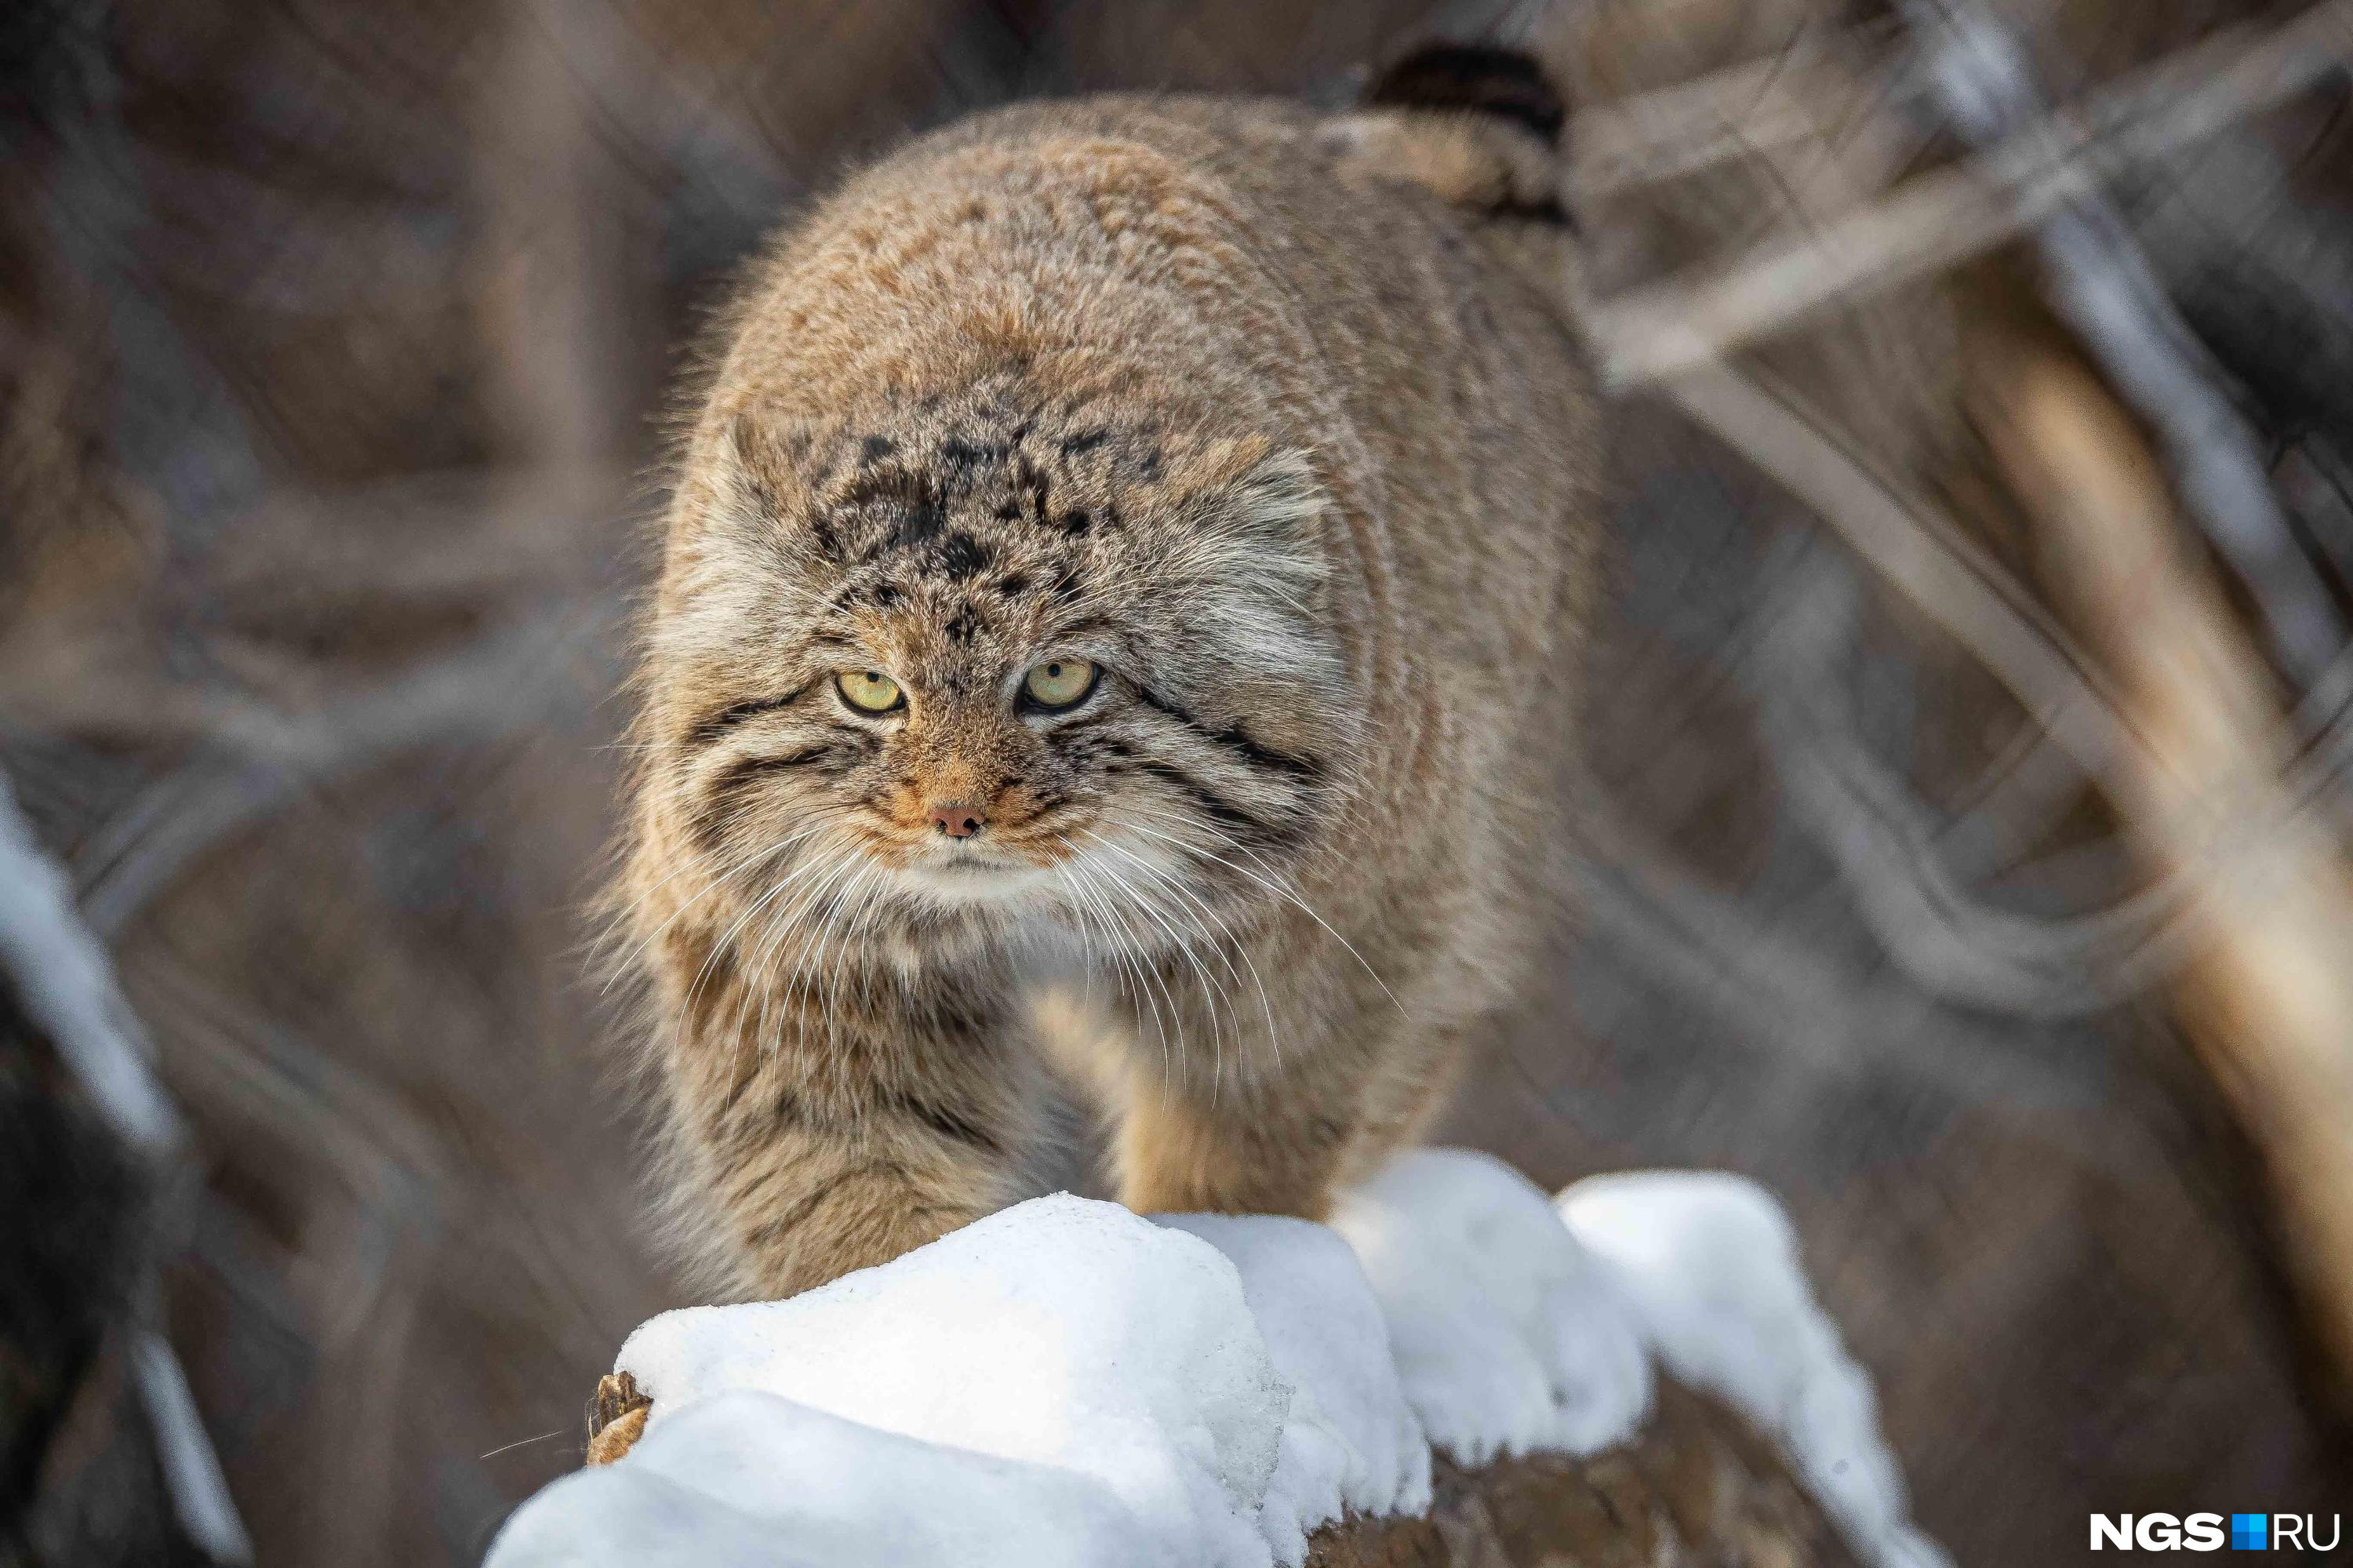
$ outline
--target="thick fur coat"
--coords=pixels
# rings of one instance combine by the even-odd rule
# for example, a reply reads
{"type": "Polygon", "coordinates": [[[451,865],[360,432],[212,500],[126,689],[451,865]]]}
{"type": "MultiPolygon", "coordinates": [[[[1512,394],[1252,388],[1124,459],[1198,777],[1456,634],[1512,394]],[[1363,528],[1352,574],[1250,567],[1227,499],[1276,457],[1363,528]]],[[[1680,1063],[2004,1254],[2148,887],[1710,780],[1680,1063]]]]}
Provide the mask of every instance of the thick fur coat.
{"type": "Polygon", "coordinates": [[[644,652],[631,841],[616,898],[628,963],[649,981],[644,1039],[659,1075],[681,1201],[740,1291],[786,1294],[892,1256],[1037,1190],[1072,1084],[1108,1118],[1115,1192],[1135,1208],[1322,1213],[1333,1191],[1416,1134],[1482,1027],[1515,996],[1556,895],[1567,808],[1555,792],[1596,569],[1595,396],[1557,302],[1568,235],[1548,196],[1556,113],[1449,107],[1439,98],[1324,116],[1278,103],[1136,98],[1013,109],[935,133],[853,178],[783,238],[751,274],[685,435],[644,652]]]}

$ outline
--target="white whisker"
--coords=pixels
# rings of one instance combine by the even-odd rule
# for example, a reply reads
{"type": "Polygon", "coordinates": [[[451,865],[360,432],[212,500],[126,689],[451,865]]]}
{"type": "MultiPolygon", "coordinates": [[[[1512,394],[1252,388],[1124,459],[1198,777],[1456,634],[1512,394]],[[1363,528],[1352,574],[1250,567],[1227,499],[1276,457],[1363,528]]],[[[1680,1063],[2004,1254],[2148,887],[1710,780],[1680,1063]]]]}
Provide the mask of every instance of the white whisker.
{"type": "MultiPolygon", "coordinates": [[[[821,832],[828,823],[819,823],[757,852],[747,853],[714,878],[623,955],[614,968],[614,978],[607,980],[607,992],[617,978],[659,937],[703,897],[740,874],[821,832]]],[[[632,909],[642,906],[644,900],[696,864],[692,860],[670,874],[633,903],[632,909]]]]}
{"type": "MultiPolygon", "coordinates": [[[[1122,855],[1167,885],[1177,896],[1196,907],[1226,939],[1216,947],[1218,955],[1237,986],[1240,981],[1240,973],[1235,969],[1231,954],[1237,953],[1249,968],[1261,1002],[1270,1049],[1278,1070],[1281,1063],[1280,1036],[1271,1010],[1271,1001],[1247,942],[1200,896],[1170,874],[1098,834],[1089,834],[1107,848],[1122,855]]],[[[1238,1015],[1234,1015],[1239,1052],[1243,1034],[1238,1015]]]]}
{"type": "MultiPolygon", "coordinates": [[[[1185,852],[1198,854],[1241,874],[1303,912],[1336,941],[1366,973],[1403,1017],[1411,1017],[1385,980],[1341,933],[1295,893],[1272,880],[1201,847],[1124,818],[1119,824],[1169,843],[1185,852]]],[[[1244,846],[1231,846],[1246,856],[1251,853],[1244,846]]]]}

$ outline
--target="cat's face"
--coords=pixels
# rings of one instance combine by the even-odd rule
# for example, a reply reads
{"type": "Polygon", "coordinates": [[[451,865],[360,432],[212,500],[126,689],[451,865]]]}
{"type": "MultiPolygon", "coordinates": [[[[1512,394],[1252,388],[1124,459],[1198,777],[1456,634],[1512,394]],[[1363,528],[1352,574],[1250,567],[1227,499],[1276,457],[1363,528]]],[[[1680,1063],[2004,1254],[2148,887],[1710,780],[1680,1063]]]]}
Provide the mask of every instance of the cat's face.
{"type": "Polygon", "coordinates": [[[690,847],[774,922],[869,926],[896,916],[1051,910],[1105,938],[1152,948],[1154,921],[1198,929],[1208,895],[1272,887],[1321,834],[1360,721],[1324,599],[1325,502],[1305,457],[1248,440],[1179,440],[1146,425],[1016,410],[1002,396],[780,438],[742,419],[729,435],[703,524],[672,556],[652,642],[662,771],[690,847]]]}

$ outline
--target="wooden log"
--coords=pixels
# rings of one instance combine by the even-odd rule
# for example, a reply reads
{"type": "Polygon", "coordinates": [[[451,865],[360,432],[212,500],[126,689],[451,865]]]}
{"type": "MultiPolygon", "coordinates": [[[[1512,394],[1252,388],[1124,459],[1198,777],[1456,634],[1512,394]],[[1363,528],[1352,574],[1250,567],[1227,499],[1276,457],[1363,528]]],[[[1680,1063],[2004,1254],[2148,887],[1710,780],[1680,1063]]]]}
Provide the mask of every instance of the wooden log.
{"type": "Polygon", "coordinates": [[[1848,1568],[1856,1561],[1773,1447],[1736,1414],[1715,1400],[1662,1379],[1652,1414],[1632,1442],[1586,1459],[1540,1454],[1468,1469],[1438,1458],[1433,1509],[1423,1518],[1347,1520],[1326,1527],[1311,1540],[1308,1568],[1662,1568],[1670,1563],[1734,1568],[1848,1568]]]}

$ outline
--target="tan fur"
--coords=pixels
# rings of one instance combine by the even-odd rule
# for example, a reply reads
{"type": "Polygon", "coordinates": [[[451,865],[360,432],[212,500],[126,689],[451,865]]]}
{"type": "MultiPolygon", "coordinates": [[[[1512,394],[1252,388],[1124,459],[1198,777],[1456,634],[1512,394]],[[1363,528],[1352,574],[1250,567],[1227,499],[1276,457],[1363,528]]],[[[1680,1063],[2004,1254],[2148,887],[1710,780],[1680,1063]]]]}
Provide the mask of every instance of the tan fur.
{"type": "Polygon", "coordinates": [[[1390,111],[1324,119],[1283,105],[1163,99],[1018,109],[950,128],[856,177],[775,247],[745,291],[684,443],[644,663],[632,842],[617,904],[650,993],[649,1029],[685,1196],[739,1290],[786,1294],[889,1257],[1035,1191],[1046,1168],[1054,1087],[1038,1035],[1045,986],[1114,1123],[1117,1192],[1134,1207],[1323,1213],[1334,1190],[1417,1134],[1488,1020],[1514,996],[1554,893],[1566,807],[1550,796],[1595,570],[1594,398],[1544,273],[1566,262],[1563,229],[1483,209],[1525,199],[1550,153],[1537,138],[1460,116],[1390,111]],[[1050,652],[1091,656],[1104,670],[1094,696],[1067,715],[1017,708],[1019,672],[1050,652]],[[889,672],[909,705],[879,722],[850,714],[829,686],[837,669],[889,672]],[[1003,872],[961,873],[923,812],[950,798],[987,812],[969,848],[1003,872]]]}

